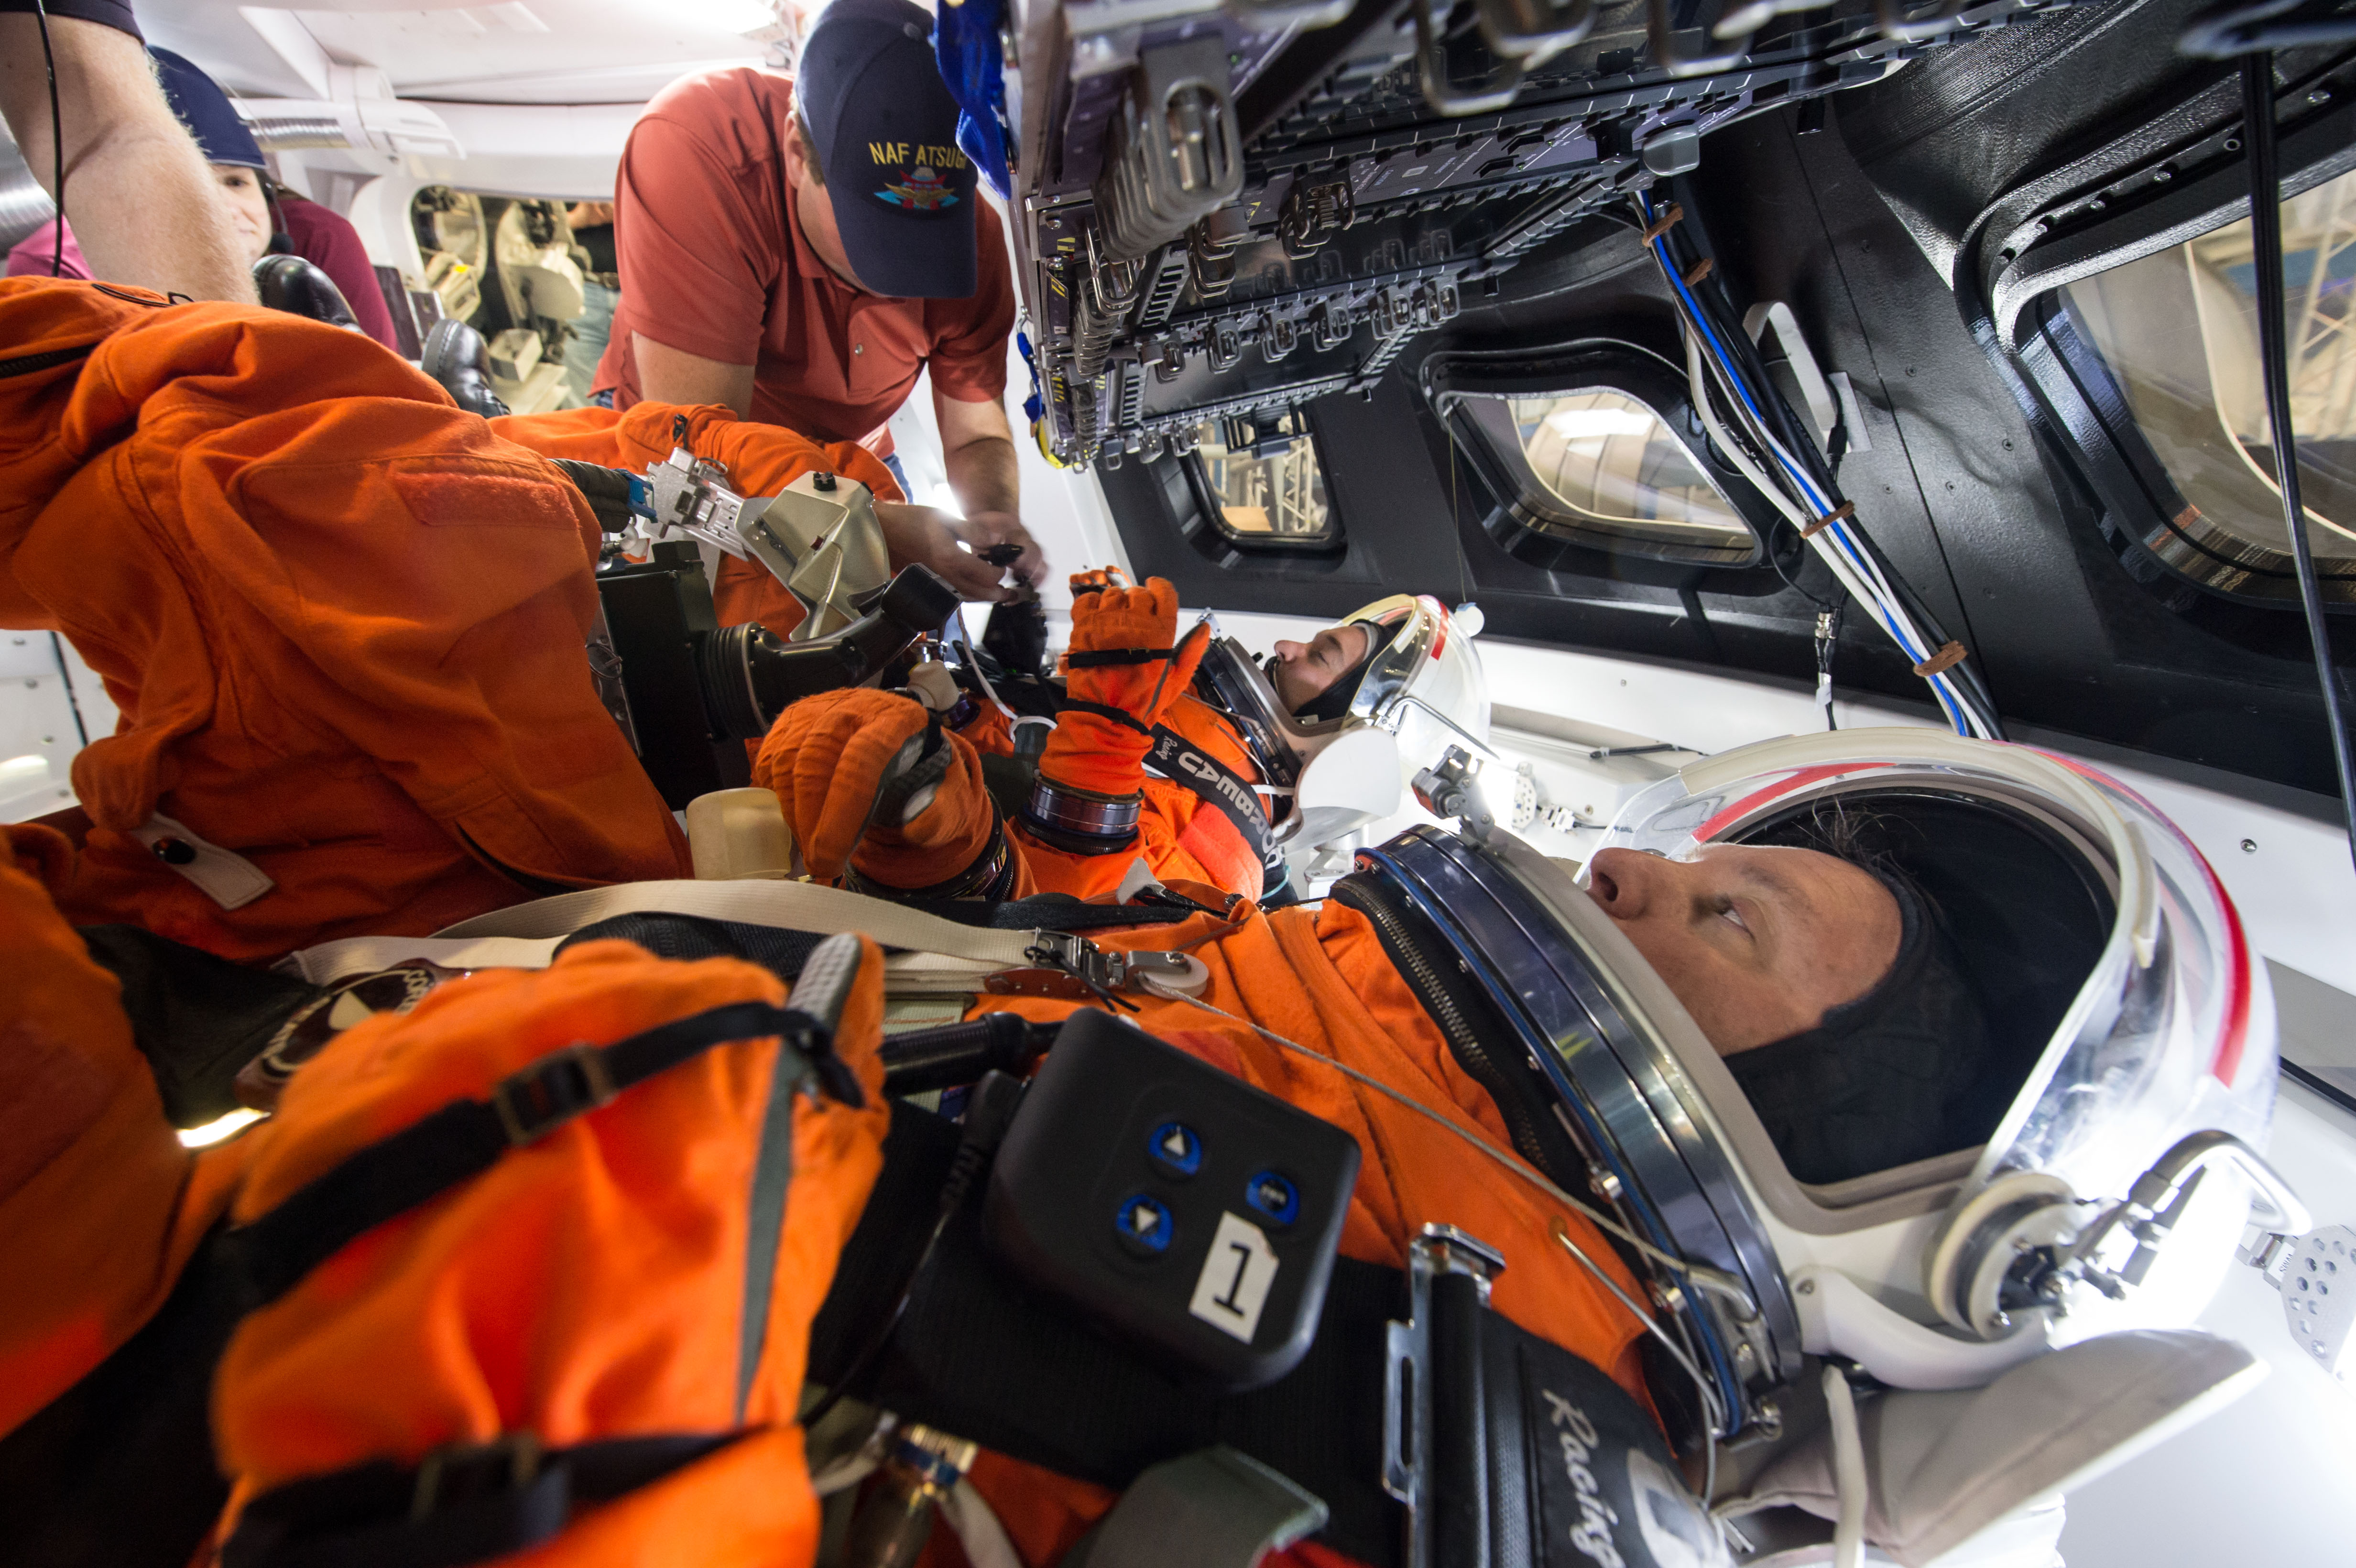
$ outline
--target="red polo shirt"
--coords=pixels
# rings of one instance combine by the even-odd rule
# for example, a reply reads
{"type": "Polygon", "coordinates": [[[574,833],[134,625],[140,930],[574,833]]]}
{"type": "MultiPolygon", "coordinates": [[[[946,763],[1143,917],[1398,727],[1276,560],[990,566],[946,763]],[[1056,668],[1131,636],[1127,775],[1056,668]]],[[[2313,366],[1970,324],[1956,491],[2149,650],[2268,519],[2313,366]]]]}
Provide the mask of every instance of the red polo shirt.
{"type": "Polygon", "coordinates": [[[1006,389],[1006,345],[1015,313],[1007,251],[997,217],[977,197],[978,291],[964,300],[900,300],[868,294],[840,281],[808,246],[786,184],[785,140],[795,133],[791,79],[743,67],[687,77],[659,92],[631,132],[618,169],[615,233],[622,285],[612,336],[595,379],[626,409],[642,396],[632,334],[718,362],[756,366],[751,418],[820,441],[874,441],[928,364],[936,390],[958,401],[999,400],[1006,389]]]}

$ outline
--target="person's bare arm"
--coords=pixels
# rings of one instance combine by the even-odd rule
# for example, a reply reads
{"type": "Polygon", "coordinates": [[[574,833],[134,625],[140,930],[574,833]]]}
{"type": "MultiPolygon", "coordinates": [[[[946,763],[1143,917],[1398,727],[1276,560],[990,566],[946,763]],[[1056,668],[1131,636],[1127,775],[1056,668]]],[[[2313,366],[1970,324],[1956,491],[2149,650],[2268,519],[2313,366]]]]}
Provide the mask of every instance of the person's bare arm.
{"type": "Polygon", "coordinates": [[[1003,569],[989,565],[961,546],[966,522],[932,507],[880,501],[874,502],[874,511],[894,569],[921,564],[939,574],[964,600],[994,603],[1014,597],[1001,582],[1003,569]]]}
{"type": "Polygon", "coordinates": [[[740,419],[750,419],[755,367],[712,360],[657,342],[643,334],[632,334],[641,400],[686,405],[717,404],[731,408],[740,419]]]}
{"type": "MultiPolygon", "coordinates": [[[[64,152],[68,219],[96,278],[199,299],[254,303],[256,297],[249,269],[197,144],[169,109],[140,42],[114,27],[54,16],[47,21],[55,61],[64,152]]],[[[0,110],[34,175],[46,190],[54,183],[55,144],[39,19],[31,15],[0,14],[0,110]]]]}
{"type": "Polygon", "coordinates": [[[1047,570],[1043,551],[1023,526],[1019,513],[1019,472],[1010,421],[1001,400],[965,401],[935,394],[935,407],[942,441],[948,482],[965,515],[956,532],[976,550],[1000,544],[1016,544],[1023,551],[1007,569],[1023,583],[1036,584],[1047,570]]]}

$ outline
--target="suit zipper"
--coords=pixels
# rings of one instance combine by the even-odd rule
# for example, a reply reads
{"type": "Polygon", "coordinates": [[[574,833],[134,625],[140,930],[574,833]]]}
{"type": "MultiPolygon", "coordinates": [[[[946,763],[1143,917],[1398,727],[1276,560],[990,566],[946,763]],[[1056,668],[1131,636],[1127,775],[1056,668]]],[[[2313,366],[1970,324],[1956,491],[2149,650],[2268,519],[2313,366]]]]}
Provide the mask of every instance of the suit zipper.
{"type": "Polygon", "coordinates": [[[1370,919],[1408,976],[1411,986],[1461,1064],[1486,1089],[1507,1125],[1516,1150],[1544,1169],[1546,1164],[1536,1131],[1515,1096],[1501,1092],[1503,1075],[1405,924],[1373,887],[1360,889],[1361,898],[1349,902],[1370,919]]]}

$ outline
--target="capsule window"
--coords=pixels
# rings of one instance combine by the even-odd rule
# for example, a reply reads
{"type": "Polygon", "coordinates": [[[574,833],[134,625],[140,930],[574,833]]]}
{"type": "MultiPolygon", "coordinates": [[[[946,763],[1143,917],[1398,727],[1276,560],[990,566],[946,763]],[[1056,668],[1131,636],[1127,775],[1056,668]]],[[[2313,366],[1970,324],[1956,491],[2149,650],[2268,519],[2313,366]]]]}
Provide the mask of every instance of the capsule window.
{"type": "MultiPolygon", "coordinates": [[[[2122,442],[2179,542],[2167,563],[2222,591],[2281,596],[2292,564],[2262,380],[2252,227],[2244,218],[2181,243],[2068,284],[2049,298],[2056,309],[2046,325],[2108,425],[2131,423],[2141,443],[2122,442]]],[[[2356,294],[2356,173],[2340,176],[2281,203],[2291,400],[2308,535],[2331,597],[2356,597],[2356,340],[2351,340],[2351,302],[2356,294]]]]}
{"type": "MultiPolygon", "coordinates": [[[[1590,384],[1540,390],[1451,390],[1440,402],[1451,436],[1474,464],[1522,539],[1622,554],[1713,565],[1748,565],[1759,557],[1758,535],[1700,456],[1699,431],[1683,432],[1655,406],[1622,386],[1590,384]]],[[[1678,404],[1676,417],[1690,424],[1689,405],[1678,404]]]]}
{"type": "Polygon", "coordinates": [[[1301,413],[1296,411],[1263,419],[1226,418],[1205,422],[1197,431],[1198,444],[1189,459],[1189,474],[1205,516],[1223,540],[1246,550],[1324,549],[1340,542],[1339,526],[1330,500],[1315,442],[1301,413]]]}

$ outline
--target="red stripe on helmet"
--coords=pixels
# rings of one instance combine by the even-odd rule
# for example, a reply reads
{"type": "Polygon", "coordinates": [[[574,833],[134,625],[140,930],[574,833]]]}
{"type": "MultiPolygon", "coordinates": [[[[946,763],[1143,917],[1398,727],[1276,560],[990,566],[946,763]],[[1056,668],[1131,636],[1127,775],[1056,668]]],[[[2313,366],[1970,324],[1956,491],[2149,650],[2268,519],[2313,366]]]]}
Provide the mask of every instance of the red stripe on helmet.
{"type": "Polygon", "coordinates": [[[1804,768],[1721,810],[1694,833],[1697,842],[1707,842],[1727,827],[1755,811],[1759,807],[1831,776],[1892,767],[1890,763],[1853,762],[1804,768]]]}

